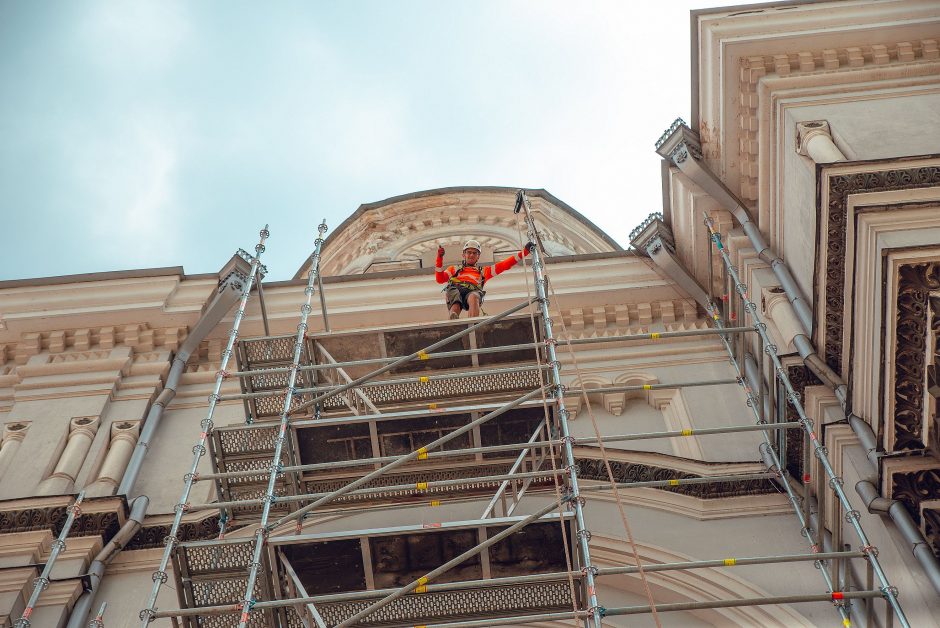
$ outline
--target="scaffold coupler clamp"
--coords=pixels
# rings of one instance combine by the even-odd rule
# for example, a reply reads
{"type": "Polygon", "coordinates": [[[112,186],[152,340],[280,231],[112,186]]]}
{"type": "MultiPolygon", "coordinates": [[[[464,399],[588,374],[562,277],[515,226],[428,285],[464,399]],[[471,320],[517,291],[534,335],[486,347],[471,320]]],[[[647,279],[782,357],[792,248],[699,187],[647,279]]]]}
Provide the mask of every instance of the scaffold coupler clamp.
{"type": "Polygon", "coordinates": [[[899,591],[897,587],[890,585],[881,588],[880,590],[886,599],[890,597],[897,599],[899,596],[899,591]]]}
{"type": "Polygon", "coordinates": [[[592,565],[587,565],[581,568],[581,574],[586,577],[590,573],[591,576],[596,577],[599,575],[599,569],[592,565]]]}
{"type": "Polygon", "coordinates": [[[843,592],[839,591],[831,591],[831,600],[834,607],[841,608],[846,608],[848,605],[843,592]]]}
{"type": "Polygon", "coordinates": [[[148,623],[152,623],[156,619],[155,615],[157,611],[153,608],[145,608],[139,612],[138,617],[141,621],[145,621],[148,623]]]}

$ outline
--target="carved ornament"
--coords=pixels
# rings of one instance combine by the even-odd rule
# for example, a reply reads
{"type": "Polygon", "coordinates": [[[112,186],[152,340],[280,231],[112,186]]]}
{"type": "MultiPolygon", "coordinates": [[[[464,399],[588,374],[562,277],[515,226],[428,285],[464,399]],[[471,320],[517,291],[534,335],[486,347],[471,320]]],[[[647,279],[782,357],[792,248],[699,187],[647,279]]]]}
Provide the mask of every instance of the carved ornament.
{"type": "Polygon", "coordinates": [[[903,168],[846,174],[842,174],[819,178],[819,185],[828,185],[828,206],[820,209],[826,216],[826,226],[825,293],[821,304],[824,308],[825,332],[825,360],[837,373],[844,374],[842,361],[845,306],[844,299],[846,262],[845,258],[847,247],[846,239],[849,198],[854,194],[940,186],[940,166],[925,166],[913,168],[903,168]]]}
{"type": "MultiPolygon", "coordinates": [[[[778,492],[771,481],[749,479],[703,484],[680,485],[673,487],[663,487],[658,489],[704,499],[712,499],[758,495],[778,492]]],[[[672,469],[624,461],[610,461],[611,469],[615,481],[619,483],[657,481],[696,478],[700,476],[672,469]]],[[[576,463],[580,470],[578,475],[580,479],[603,481],[610,481],[603,459],[577,458],[576,463]]]]}
{"type": "Polygon", "coordinates": [[[898,269],[898,292],[896,296],[897,315],[895,335],[895,351],[893,362],[895,387],[893,391],[894,413],[888,429],[893,429],[894,441],[894,450],[921,450],[927,445],[924,435],[931,434],[935,451],[938,425],[936,412],[929,416],[930,410],[926,405],[927,367],[937,364],[940,348],[936,340],[940,327],[940,312],[934,308],[940,304],[936,298],[931,299],[931,291],[940,290],[940,261],[901,265],[898,269]],[[932,346],[928,346],[929,338],[934,338],[932,346]]]}

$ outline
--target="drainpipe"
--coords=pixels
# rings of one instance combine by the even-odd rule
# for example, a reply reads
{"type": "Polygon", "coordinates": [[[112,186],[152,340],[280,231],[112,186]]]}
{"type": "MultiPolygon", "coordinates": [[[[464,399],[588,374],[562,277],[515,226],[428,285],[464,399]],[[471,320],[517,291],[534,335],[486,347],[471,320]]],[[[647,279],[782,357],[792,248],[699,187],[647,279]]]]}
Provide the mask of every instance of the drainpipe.
{"type": "Polygon", "coordinates": [[[877,488],[869,480],[860,480],[854,488],[865,504],[869,512],[889,517],[893,521],[904,540],[911,545],[912,553],[921,565],[934,588],[940,593],[940,568],[928,544],[922,535],[920,530],[903,504],[896,500],[881,497],[877,488]]]}
{"type": "Polygon", "coordinates": [[[701,152],[698,139],[681,120],[677,120],[668,132],[657,144],[657,152],[665,159],[673,163],[694,182],[734,215],[761,259],[768,263],[783,288],[805,332],[810,333],[813,326],[812,308],[800,293],[797,284],[785,263],[768,245],[749,212],[733,193],[701,162],[701,152]]]}
{"type": "MultiPolygon", "coordinates": [[[[791,340],[807,367],[828,387],[834,391],[847,422],[865,449],[872,467],[869,471],[869,479],[864,479],[856,485],[856,490],[866,503],[873,514],[888,514],[906,541],[912,544],[912,551],[936,590],[940,593],[940,565],[907,509],[897,501],[881,498],[876,485],[879,467],[876,438],[869,423],[849,410],[847,384],[817,353],[810,338],[813,326],[812,311],[783,260],[771,250],[745,207],[704,164],[698,138],[681,119],[677,119],[656,143],[657,154],[678,167],[682,172],[723,206],[732,212],[762,260],[769,263],[800,323],[803,333],[796,333],[791,340]],[[884,506],[876,497],[890,504],[882,512],[877,509],[884,506]]],[[[812,158],[827,156],[831,162],[846,159],[831,140],[828,123],[817,121],[799,124],[799,149],[812,158]]]]}
{"type": "Polygon", "coordinates": [[[178,385],[186,363],[199,344],[230,310],[239,298],[250,264],[247,260],[248,254],[240,250],[220,272],[220,282],[216,294],[174,357],[164,388],[151,407],[143,426],[141,433],[117,491],[119,495],[130,495],[139,474],[148,449],[159,427],[164,411],[176,394],[178,385]]]}
{"type": "Polygon", "coordinates": [[[144,495],[138,497],[131,503],[129,516],[119,531],[102,549],[96,556],[89,568],[87,574],[90,581],[90,588],[82,593],[76,601],[70,614],[68,623],[66,628],[86,628],[88,615],[93,607],[100,583],[104,575],[107,566],[122,549],[136,534],[140,528],[149,505],[149,498],[144,495]]]}

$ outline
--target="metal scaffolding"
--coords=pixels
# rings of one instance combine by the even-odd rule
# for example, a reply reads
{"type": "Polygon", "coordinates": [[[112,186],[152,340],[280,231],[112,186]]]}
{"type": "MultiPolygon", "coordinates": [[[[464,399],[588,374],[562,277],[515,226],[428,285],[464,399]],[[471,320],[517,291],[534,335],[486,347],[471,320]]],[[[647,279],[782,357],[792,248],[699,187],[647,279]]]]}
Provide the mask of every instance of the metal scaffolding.
{"type": "MultiPolygon", "coordinates": [[[[158,618],[180,618],[185,626],[223,626],[212,618],[238,616],[238,628],[263,625],[335,627],[383,625],[457,627],[514,625],[553,620],[574,620],[590,628],[601,628],[605,617],[645,613],[826,601],[834,603],[844,623],[849,621],[848,601],[882,597],[903,627],[909,623],[856,517],[850,521],[863,545],[859,551],[823,552],[809,525],[808,510],[786,477],[776,443],[786,430],[803,430],[828,474],[833,489],[849,513],[850,506],[756,312],[715,232],[711,234],[754,325],[727,326],[717,307],[708,309],[713,328],[557,340],[549,310],[549,289],[542,249],[531,250],[535,297],[401,355],[346,359],[307,334],[313,292],[319,287],[324,325],[327,321],[318,264],[325,224],[320,224],[299,322],[292,346],[284,337],[266,336],[252,341],[266,343],[267,360],[275,341],[290,347],[291,360],[239,364],[239,369],[226,373],[259,259],[254,259],[202,428],[147,607],[139,614],[145,625],[158,618]],[[783,488],[814,553],[808,554],[723,558],[673,563],[601,568],[593,563],[583,495],[618,489],[669,488],[743,480],[773,482],[783,488]],[[597,580],[609,576],[744,565],[813,562],[818,566],[842,564],[851,559],[866,559],[878,577],[882,588],[842,592],[836,570],[820,568],[828,593],[662,604],[605,608],[598,598],[597,580]],[[755,424],[577,437],[570,432],[565,396],[730,385],[742,385],[755,424]],[[575,446],[750,432],[761,434],[764,471],[643,481],[586,484],[580,479],[575,446]],[[719,338],[738,377],[657,384],[565,387],[556,344],[632,343],[699,336],[719,338]],[[486,505],[478,520],[328,534],[303,531],[303,521],[313,515],[343,516],[367,510],[441,505],[422,496],[460,491],[469,486],[483,487],[486,505]],[[422,386],[459,379],[459,373],[420,374],[448,360],[482,357],[494,360],[473,373],[505,378],[534,373],[524,388],[503,387],[488,400],[445,406],[417,395],[379,400],[364,391],[385,387],[422,386]],[[368,561],[375,539],[408,539],[460,532],[463,540],[434,567],[403,572],[382,586],[376,564],[368,561]],[[801,420],[768,422],[761,395],[750,389],[731,341],[753,333],[774,363],[774,371],[801,420]],[[518,575],[495,574],[493,551],[530,529],[558,525],[563,546],[549,569],[518,575]],[[330,551],[359,543],[362,586],[308,594],[291,547],[305,548],[304,560],[327,561],[330,551]],[[184,511],[231,508],[253,532],[251,537],[179,543],[176,536],[184,511]],[[283,465],[284,451],[298,449],[304,430],[360,430],[364,449],[334,460],[283,465]],[[215,429],[211,416],[220,401],[249,401],[283,399],[279,419],[215,429]],[[405,450],[391,454],[378,445],[381,426],[421,421],[430,416],[455,419],[435,437],[411,438],[405,450]],[[513,320],[528,309],[524,322],[532,322],[533,341],[478,346],[475,333],[513,320]],[[530,409],[544,411],[545,421],[524,423],[525,429],[514,442],[484,443],[480,431],[530,409]],[[158,609],[155,603],[172,556],[182,608],[158,609]],[[553,586],[552,593],[526,605],[519,601],[497,603],[486,591],[521,591],[535,585],[553,586]],[[200,475],[195,471],[210,436],[214,456],[228,455],[227,442],[235,443],[233,463],[200,475]],[[191,488],[197,481],[215,481],[220,500],[200,506],[187,503],[191,488]],[[242,394],[219,395],[224,377],[269,382],[269,386],[242,385],[242,394]],[[199,587],[215,578],[240,591],[238,599],[224,599],[199,587]],[[537,489],[547,501],[527,514],[518,515],[519,500],[537,489]],[[431,479],[426,468],[435,462],[467,472],[454,478],[431,479]],[[479,595],[475,610],[448,608],[460,593],[479,595]],[[359,401],[328,413],[329,403],[351,391],[359,401]],[[232,487],[260,480],[260,494],[237,493],[232,487]],[[305,489],[320,472],[333,481],[321,490],[305,489]],[[207,549],[227,549],[222,565],[205,559],[207,549]],[[470,564],[474,575],[444,576],[470,564]],[[534,356],[521,365],[513,363],[520,350],[534,356]],[[342,369],[376,368],[356,377],[342,369]],[[291,490],[278,491],[278,480],[289,478],[291,490]],[[469,349],[448,349],[470,336],[469,349]],[[329,380],[318,374],[342,371],[340,379],[329,380]],[[302,374],[310,374],[311,385],[296,385],[302,374]],[[501,465],[481,466],[496,455],[501,465]]],[[[537,240],[534,221],[525,211],[531,239],[537,240]]],[[[473,497],[456,494],[454,503],[473,497]]],[[[260,257],[267,229],[256,251],[260,257]]]]}
{"type": "Polygon", "coordinates": [[[197,471],[200,458],[206,453],[206,442],[213,428],[213,416],[220,399],[220,393],[225,374],[225,370],[232,355],[241,322],[244,317],[249,296],[259,270],[261,254],[265,251],[265,242],[270,234],[267,224],[259,233],[260,239],[255,248],[255,255],[252,259],[250,269],[244,283],[239,303],[228,338],[226,346],[222,353],[220,368],[216,376],[213,392],[209,395],[209,406],[206,418],[201,423],[201,431],[196,443],[193,447],[193,459],[189,471],[183,478],[184,487],[180,500],[175,507],[175,515],[165,542],[165,548],[158,569],[152,574],[153,586],[145,608],[139,613],[144,627],[148,625],[154,616],[158,596],[161,588],[168,580],[167,568],[178,540],[177,535],[183,516],[189,507],[189,498],[197,471]]]}
{"type": "MultiPolygon", "coordinates": [[[[905,628],[910,626],[898,599],[898,589],[892,586],[877,557],[877,553],[860,523],[860,513],[852,507],[843,489],[843,479],[835,473],[827,453],[816,432],[814,423],[807,415],[798,394],[794,388],[767,331],[767,327],[758,311],[757,305],[750,300],[747,286],[742,281],[737,270],[723,244],[720,233],[715,230],[713,220],[706,215],[705,222],[712,241],[724,264],[733,290],[740,298],[744,309],[752,318],[765,352],[773,364],[775,379],[782,384],[786,392],[786,401],[797,413],[809,444],[827,476],[829,485],[845,512],[845,518],[856,534],[867,560],[880,584],[880,594],[887,602],[900,624],[905,628]]],[[[807,538],[811,534],[809,522],[804,519],[809,500],[804,496],[802,507],[798,506],[789,488],[789,484],[785,483],[795,509],[802,522],[807,538]]],[[[758,419],[760,403],[749,387],[745,386],[748,402],[758,419]]],[[[739,367],[729,341],[723,340],[743,384],[746,376],[739,367]]],[[[778,469],[783,469],[770,442],[765,439],[765,450],[774,456],[778,469]]],[[[835,580],[828,571],[823,569],[822,573],[831,591],[835,591],[834,584],[835,580]]],[[[844,604],[838,606],[844,621],[850,621],[844,604]]],[[[712,314],[717,325],[721,326],[721,320],[715,308],[712,314]]],[[[832,574],[837,573],[839,569],[833,569],[832,574]]],[[[808,453],[809,447],[803,450],[808,453]]]]}
{"type": "Polygon", "coordinates": [[[50,557],[46,562],[39,576],[35,579],[33,588],[20,618],[15,621],[15,628],[29,628],[31,624],[30,619],[41,593],[47,589],[50,583],[50,575],[60,553],[66,549],[66,539],[75,520],[81,511],[81,504],[84,498],[84,491],[81,491],[75,500],[67,509],[67,516],[60,534],[52,543],[50,557]]]}

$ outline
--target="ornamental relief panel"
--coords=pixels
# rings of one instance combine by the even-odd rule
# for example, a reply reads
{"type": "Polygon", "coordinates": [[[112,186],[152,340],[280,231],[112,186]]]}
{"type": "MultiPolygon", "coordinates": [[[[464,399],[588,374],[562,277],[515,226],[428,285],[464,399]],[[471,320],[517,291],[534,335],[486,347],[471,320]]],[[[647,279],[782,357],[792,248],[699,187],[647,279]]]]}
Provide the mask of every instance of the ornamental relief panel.
{"type": "Polygon", "coordinates": [[[897,312],[895,324],[895,349],[893,357],[894,387],[888,392],[891,396],[889,407],[894,409],[887,418],[886,428],[894,438],[893,451],[930,449],[936,455],[940,455],[940,442],[938,438],[937,393],[937,366],[940,359],[940,260],[921,263],[899,265],[898,270],[896,304],[897,312]]]}
{"type": "Polygon", "coordinates": [[[822,310],[823,322],[820,332],[824,347],[824,357],[829,366],[845,377],[847,369],[843,361],[843,348],[850,341],[845,332],[845,321],[852,313],[846,310],[845,297],[846,283],[852,279],[846,277],[847,229],[848,223],[855,218],[848,215],[851,196],[857,194],[934,187],[940,185],[940,166],[932,165],[910,168],[896,168],[825,176],[824,170],[819,174],[817,199],[829,198],[825,207],[820,206],[820,228],[818,248],[825,256],[817,270],[816,285],[821,284],[819,273],[824,275],[825,293],[815,295],[815,311],[822,310]]]}

